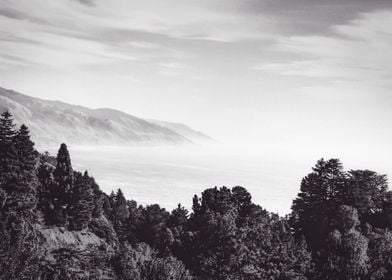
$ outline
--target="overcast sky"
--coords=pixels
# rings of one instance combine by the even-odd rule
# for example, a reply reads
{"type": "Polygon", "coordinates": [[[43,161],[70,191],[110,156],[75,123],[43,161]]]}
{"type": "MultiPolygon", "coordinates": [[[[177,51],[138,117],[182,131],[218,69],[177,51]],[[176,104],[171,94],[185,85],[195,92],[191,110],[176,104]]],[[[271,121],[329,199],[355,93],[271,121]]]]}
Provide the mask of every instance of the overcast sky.
{"type": "Polygon", "coordinates": [[[392,50],[392,0],[164,0],[55,0],[0,0],[0,86],[17,90],[40,98],[60,100],[90,107],[107,107],[119,109],[136,116],[182,122],[207,133],[221,141],[245,145],[256,144],[264,147],[275,146],[285,149],[307,149],[336,152],[349,148],[354,152],[379,151],[384,154],[392,155],[392,50]]]}

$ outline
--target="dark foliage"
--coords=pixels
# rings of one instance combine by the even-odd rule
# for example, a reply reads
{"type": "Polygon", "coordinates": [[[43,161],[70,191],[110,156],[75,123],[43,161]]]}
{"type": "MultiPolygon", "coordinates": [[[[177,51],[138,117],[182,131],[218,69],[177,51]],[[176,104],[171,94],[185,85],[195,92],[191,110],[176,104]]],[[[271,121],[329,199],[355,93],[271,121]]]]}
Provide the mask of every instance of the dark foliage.
{"type": "Polygon", "coordinates": [[[269,212],[252,202],[251,194],[243,187],[205,189],[200,196],[194,195],[191,213],[180,204],[170,212],[156,204],[142,206],[131,200],[127,200],[120,189],[108,195],[102,192],[94,179],[87,172],[81,173],[73,170],[67,146],[62,144],[55,158],[46,153],[40,155],[35,149],[27,127],[23,125],[17,131],[10,114],[6,112],[0,117],[0,279],[25,279],[38,280],[55,279],[170,280],[254,280],[258,279],[281,280],[319,280],[323,279],[352,280],[392,279],[392,193],[388,191],[387,177],[368,170],[353,170],[346,172],[338,159],[318,160],[310,174],[303,178],[299,194],[293,202],[291,215],[284,218],[269,212]]]}
{"type": "Polygon", "coordinates": [[[92,214],[94,209],[94,199],[93,192],[92,188],[90,184],[91,182],[88,175],[87,170],[83,175],[78,172],[74,172],[75,184],[72,190],[72,198],[70,208],[69,210],[70,214],[70,226],[72,230],[82,230],[87,228],[92,218],[92,214]]]}
{"type": "Polygon", "coordinates": [[[0,279],[33,279],[37,271],[37,253],[39,245],[38,233],[34,225],[36,221],[35,217],[37,180],[35,170],[35,159],[37,154],[34,149],[34,145],[30,140],[29,133],[26,126],[22,126],[19,131],[15,131],[12,117],[10,113],[6,112],[1,115],[0,122],[0,238],[0,279]]]}

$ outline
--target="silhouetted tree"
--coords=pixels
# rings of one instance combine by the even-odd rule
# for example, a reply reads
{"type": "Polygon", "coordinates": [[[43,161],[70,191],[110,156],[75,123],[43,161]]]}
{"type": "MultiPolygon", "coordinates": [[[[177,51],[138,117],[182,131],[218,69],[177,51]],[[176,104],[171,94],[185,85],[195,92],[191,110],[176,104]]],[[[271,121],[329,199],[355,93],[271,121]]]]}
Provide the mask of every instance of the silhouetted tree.
{"type": "Polygon", "coordinates": [[[54,199],[54,217],[57,225],[63,226],[67,226],[68,223],[67,218],[67,213],[71,199],[72,191],[74,184],[74,179],[70,156],[67,148],[66,144],[62,143],[57,155],[57,163],[56,167],[54,171],[54,181],[55,183],[52,190],[54,199]]]}
{"type": "Polygon", "coordinates": [[[126,221],[129,217],[129,213],[128,209],[127,202],[121,190],[122,189],[118,189],[117,194],[113,197],[110,199],[114,200],[113,205],[113,210],[112,218],[115,231],[116,230],[119,240],[123,242],[127,240],[126,221]]]}
{"type": "Polygon", "coordinates": [[[82,230],[88,227],[88,225],[92,218],[92,213],[94,208],[93,201],[93,192],[90,183],[89,177],[87,171],[83,175],[79,172],[75,172],[75,182],[74,187],[72,193],[72,203],[70,206],[70,219],[71,229],[76,230],[82,230]]]}
{"type": "Polygon", "coordinates": [[[18,171],[18,164],[17,157],[14,140],[15,134],[16,133],[14,129],[15,125],[13,121],[12,115],[7,111],[1,114],[0,121],[0,187],[4,189],[5,191],[10,192],[15,185],[16,181],[16,175],[18,171]]]}
{"type": "Polygon", "coordinates": [[[15,185],[14,189],[11,194],[14,198],[14,202],[18,207],[28,211],[30,211],[25,214],[32,214],[31,210],[35,209],[37,203],[37,199],[36,195],[38,182],[36,174],[36,166],[38,157],[38,153],[34,148],[34,144],[30,138],[30,134],[28,128],[24,125],[22,125],[15,135],[14,143],[16,152],[18,165],[17,178],[18,183],[15,185]]]}
{"type": "Polygon", "coordinates": [[[384,212],[383,214],[387,191],[387,180],[385,175],[380,175],[373,171],[367,170],[351,170],[349,173],[348,183],[349,189],[349,194],[345,203],[354,207],[358,210],[359,218],[362,223],[369,223],[374,226],[383,227],[387,227],[387,222],[384,212]]]}
{"type": "Polygon", "coordinates": [[[327,241],[316,260],[316,273],[317,279],[339,279],[343,280],[364,279],[368,272],[368,254],[367,256],[368,240],[356,228],[359,224],[357,209],[344,205],[339,208],[336,218],[336,229],[329,234],[327,241]]]}
{"type": "Polygon", "coordinates": [[[314,251],[321,247],[323,242],[331,229],[331,222],[336,212],[337,207],[343,204],[348,191],[347,184],[347,175],[344,173],[342,165],[338,159],[331,159],[327,161],[321,158],[317,163],[312,172],[302,180],[300,191],[297,198],[293,201],[291,218],[291,222],[297,236],[304,235],[311,249],[314,251]]]}
{"type": "Polygon", "coordinates": [[[164,239],[164,234],[166,234],[167,223],[170,215],[164,208],[162,208],[157,204],[152,204],[154,205],[149,205],[142,210],[142,219],[140,225],[139,235],[141,239],[141,241],[146,243],[162,252],[167,249],[163,241],[164,239]]]}
{"type": "Polygon", "coordinates": [[[36,228],[34,226],[35,219],[34,212],[36,205],[36,179],[33,161],[34,159],[34,149],[26,127],[21,128],[17,134],[14,130],[14,125],[12,117],[8,111],[1,115],[0,122],[0,238],[0,279],[33,279],[37,272],[37,260],[38,240],[36,228]]]}

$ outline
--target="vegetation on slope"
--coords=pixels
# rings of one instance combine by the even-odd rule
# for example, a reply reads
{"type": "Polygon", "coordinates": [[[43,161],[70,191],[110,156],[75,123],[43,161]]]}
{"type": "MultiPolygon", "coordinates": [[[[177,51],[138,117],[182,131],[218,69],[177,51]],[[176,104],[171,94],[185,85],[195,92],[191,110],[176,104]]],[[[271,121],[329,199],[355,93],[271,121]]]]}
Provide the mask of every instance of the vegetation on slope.
{"type": "Polygon", "coordinates": [[[386,177],[369,170],[358,170],[344,171],[341,163],[336,159],[318,161],[312,172],[302,180],[300,191],[292,206],[292,213],[286,217],[280,217],[253,203],[249,192],[243,187],[226,187],[206,189],[200,197],[195,195],[191,212],[180,205],[170,213],[156,204],[143,206],[125,198],[121,190],[109,195],[102,192],[94,179],[86,171],[82,173],[73,170],[67,146],[62,144],[56,157],[37,153],[26,126],[15,129],[11,115],[6,111],[0,119],[0,279],[143,279],[147,280],[166,279],[180,280],[195,279],[211,280],[222,279],[295,279],[299,280],[306,279],[392,279],[392,194],[388,190],[386,177]]]}

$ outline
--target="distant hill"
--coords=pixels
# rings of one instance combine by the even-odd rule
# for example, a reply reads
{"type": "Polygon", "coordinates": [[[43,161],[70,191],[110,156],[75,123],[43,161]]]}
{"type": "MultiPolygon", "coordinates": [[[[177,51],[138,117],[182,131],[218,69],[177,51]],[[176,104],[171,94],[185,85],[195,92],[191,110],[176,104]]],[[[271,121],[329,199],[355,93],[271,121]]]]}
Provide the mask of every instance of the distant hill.
{"type": "Polygon", "coordinates": [[[145,120],[123,112],[111,109],[92,109],[81,106],[73,105],[58,101],[52,101],[36,98],[11,90],[0,87],[0,113],[9,110],[12,114],[17,124],[25,123],[30,128],[32,135],[32,139],[40,146],[48,146],[57,145],[64,142],[74,145],[165,145],[192,144],[200,144],[206,141],[210,141],[213,139],[202,133],[194,130],[185,125],[181,124],[155,120],[153,121],[145,120]]]}
{"type": "Polygon", "coordinates": [[[196,142],[204,142],[206,141],[211,142],[215,141],[207,135],[202,132],[198,131],[195,130],[184,124],[180,123],[171,122],[163,121],[158,120],[148,119],[148,121],[167,128],[189,139],[196,142]]]}

